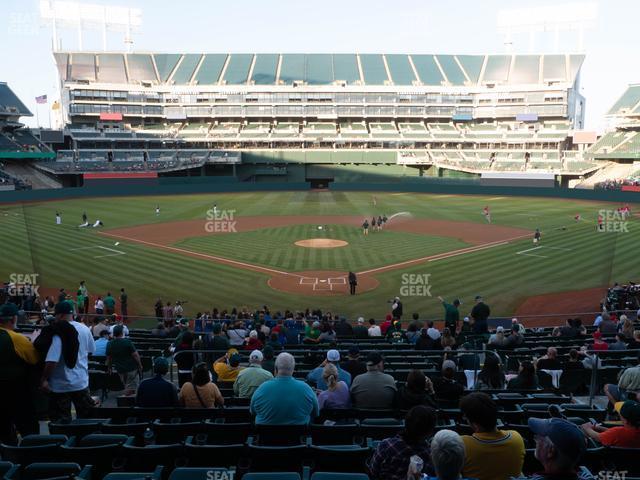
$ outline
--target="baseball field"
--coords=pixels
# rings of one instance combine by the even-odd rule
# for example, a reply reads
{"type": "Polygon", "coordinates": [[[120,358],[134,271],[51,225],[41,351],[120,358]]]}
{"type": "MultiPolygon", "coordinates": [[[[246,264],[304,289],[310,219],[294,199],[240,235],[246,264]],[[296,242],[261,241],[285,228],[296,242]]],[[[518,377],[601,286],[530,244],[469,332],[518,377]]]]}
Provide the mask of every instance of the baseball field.
{"type": "MultiPolygon", "coordinates": [[[[438,318],[443,311],[436,297],[461,298],[463,313],[470,310],[475,295],[482,294],[496,315],[595,311],[607,285],[638,279],[639,218],[635,216],[637,205],[631,205],[631,216],[623,220],[616,214],[620,204],[547,198],[468,196],[403,193],[306,192],[247,193],[81,199],[0,206],[0,278],[12,280],[33,273],[41,295],[52,294],[62,287],[74,295],[80,280],[85,280],[92,297],[127,288],[130,314],[151,316],[155,301],[185,301],[188,317],[202,311],[246,306],[251,309],[267,305],[273,310],[319,308],[348,316],[383,317],[389,309],[387,301],[397,295],[402,297],[406,313],[419,312],[422,318],[438,318]],[[384,215],[389,219],[380,231],[370,227],[364,236],[363,221],[384,215]],[[357,295],[350,295],[346,276],[350,270],[358,277],[357,295]],[[104,226],[79,228],[85,211],[90,224],[100,219],[104,226]],[[490,208],[491,224],[481,212],[486,205],[490,208]],[[541,230],[541,241],[533,243],[535,228],[541,230]],[[603,228],[597,229],[597,216],[603,214],[603,228]],[[60,213],[63,223],[56,225],[56,212],[60,213]]],[[[141,319],[138,325],[152,325],[152,319],[141,319]]]]}

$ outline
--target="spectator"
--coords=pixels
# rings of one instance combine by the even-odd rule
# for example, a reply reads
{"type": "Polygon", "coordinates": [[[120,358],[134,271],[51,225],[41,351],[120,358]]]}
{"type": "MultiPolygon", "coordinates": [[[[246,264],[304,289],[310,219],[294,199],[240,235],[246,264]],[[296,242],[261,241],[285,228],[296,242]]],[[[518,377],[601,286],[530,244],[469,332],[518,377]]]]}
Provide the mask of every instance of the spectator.
{"type": "Polygon", "coordinates": [[[393,301],[391,306],[392,312],[392,316],[393,320],[401,320],[403,315],[403,305],[400,299],[400,297],[396,296],[393,301]]]}
{"type": "Polygon", "coordinates": [[[269,336],[269,340],[266,342],[265,346],[267,345],[271,346],[274,351],[280,351],[283,349],[281,341],[279,340],[279,336],[277,332],[272,332],[269,336]]]}
{"type": "Polygon", "coordinates": [[[192,381],[185,383],[181,388],[179,394],[180,403],[187,408],[211,408],[224,405],[224,399],[217,385],[211,381],[211,375],[205,363],[200,363],[194,366],[192,374],[192,381]]]}
{"type": "Polygon", "coordinates": [[[445,317],[444,322],[445,328],[449,328],[449,329],[454,335],[457,330],[460,318],[459,313],[460,300],[456,299],[453,300],[452,304],[446,303],[442,297],[438,295],[438,298],[442,304],[444,308],[445,312],[445,317]]]}
{"type": "Polygon", "coordinates": [[[181,388],[185,382],[192,381],[192,373],[195,362],[196,354],[192,352],[194,337],[191,331],[187,331],[182,334],[179,344],[175,348],[174,355],[174,359],[176,363],[178,372],[178,387],[181,388]]]}
{"type": "Polygon", "coordinates": [[[227,330],[227,336],[229,339],[229,344],[233,347],[240,347],[244,345],[248,332],[244,326],[244,322],[241,320],[237,320],[231,328],[227,330]]]}
{"type": "Polygon", "coordinates": [[[174,321],[175,317],[173,308],[171,302],[167,302],[166,306],[164,307],[163,308],[163,320],[166,328],[170,328],[174,325],[174,321]]]}
{"type": "Polygon", "coordinates": [[[569,353],[569,358],[567,362],[560,368],[564,370],[583,369],[584,367],[583,363],[580,361],[578,351],[572,348],[569,353]]]}
{"type": "Polygon", "coordinates": [[[31,369],[38,362],[39,356],[35,348],[25,336],[15,331],[17,321],[18,309],[14,303],[5,303],[0,308],[0,387],[3,393],[2,409],[0,407],[0,442],[4,444],[14,444],[16,439],[16,430],[23,437],[27,435],[39,433],[39,426],[33,401],[31,385],[29,381],[31,369]]]}
{"type": "Polygon", "coordinates": [[[582,425],[582,429],[587,436],[600,443],[605,446],[611,447],[634,448],[640,448],[640,403],[632,400],[628,400],[623,402],[619,402],[615,405],[615,409],[618,413],[622,422],[622,426],[607,428],[600,425],[594,425],[589,422],[582,425]]]}
{"type": "Polygon", "coordinates": [[[634,336],[634,323],[625,315],[620,316],[620,333],[625,337],[625,341],[630,341],[634,336]]]}
{"type": "Polygon", "coordinates": [[[578,336],[579,332],[575,326],[572,318],[567,318],[565,326],[561,327],[555,332],[554,331],[554,336],[560,336],[568,338],[574,338],[578,336]]]}
{"type": "Polygon", "coordinates": [[[110,331],[108,324],[107,326],[107,320],[105,317],[99,316],[95,318],[95,323],[91,330],[92,331],[92,335],[96,338],[100,337],[100,333],[103,331],[107,331],[108,335],[110,331]]]}
{"type": "Polygon", "coordinates": [[[602,338],[602,333],[599,331],[595,331],[593,334],[594,341],[591,350],[596,351],[607,351],[609,348],[609,344],[605,341],[602,338]]]}
{"type": "Polygon", "coordinates": [[[392,315],[388,314],[387,314],[385,318],[385,321],[380,325],[381,335],[382,336],[386,336],[386,334],[387,330],[391,327],[393,319],[392,315]]]}
{"type": "Polygon", "coordinates": [[[307,324],[305,328],[305,336],[302,343],[319,343],[319,338],[321,334],[320,328],[320,324],[318,321],[314,321],[311,325],[307,324]]]}
{"type": "Polygon", "coordinates": [[[460,403],[460,408],[470,425],[474,433],[462,437],[465,445],[466,457],[463,472],[464,476],[481,480],[505,479],[521,474],[525,455],[525,449],[523,439],[517,431],[501,431],[496,428],[497,420],[497,406],[489,396],[483,393],[476,392],[463,397],[460,403]]]}
{"type": "Polygon", "coordinates": [[[406,480],[411,457],[415,455],[421,458],[424,464],[423,470],[432,471],[430,449],[427,440],[433,432],[436,420],[436,415],[433,409],[423,406],[417,406],[410,409],[405,418],[405,426],[403,431],[395,436],[381,441],[376,448],[372,456],[367,463],[367,469],[372,480],[406,480]]]}
{"type": "Polygon", "coordinates": [[[107,343],[106,353],[107,357],[106,362],[108,373],[113,368],[120,377],[125,388],[125,395],[133,394],[137,388],[139,379],[142,377],[143,369],[140,357],[133,343],[130,339],[124,337],[124,332],[121,325],[116,325],[113,331],[114,338],[107,343]]]}
{"type": "Polygon", "coordinates": [[[633,338],[629,341],[628,345],[628,349],[632,349],[635,350],[640,349],[640,330],[634,330],[633,334],[633,338]]]}
{"type": "Polygon", "coordinates": [[[366,409],[389,409],[393,407],[397,390],[394,378],[390,375],[384,373],[383,357],[379,353],[374,351],[367,356],[367,372],[356,377],[351,386],[351,393],[354,404],[357,408],[366,409]]]}
{"type": "Polygon", "coordinates": [[[49,405],[49,419],[53,422],[70,422],[72,418],[71,413],[71,403],[73,403],[78,417],[85,418],[89,416],[90,410],[95,404],[89,393],[88,356],[95,352],[95,343],[90,331],[85,325],[72,320],[72,308],[67,302],[56,303],[55,312],[56,320],[49,339],[42,339],[43,344],[49,343],[41,380],[41,389],[46,392],[50,392],[49,405]]]}
{"type": "Polygon", "coordinates": [[[312,418],[318,415],[319,409],[317,398],[310,386],[303,382],[293,378],[295,366],[295,359],[291,354],[284,352],[278,355],[275,362],[276,376],[274,380],[265,382],[259,387],[251,398],[250,409],[251,413],[255,415],[255,423],[259,425],[308,425],[312,418]]]}
{"type": "Polygon", "coordinates": [[[352,326],[347,322],[345,317],[341,317],[340,320],[335,327],[335,331],[336,335],[340,338],[350,337],[354,336],[354,330],[352,326]]]}
{"type": "Polygon", "coordinates": [[[174,384],[164,379],[164,376],[168,373],[169,367],[167,359],[163,357],[158,357],[154,359],[153,368],[154,376],[144,380],[139,385],[136,396],[136,406],[147,408],[158,408],[175,407],[179,405],[177,390],[174,384]]]}
{"type": "Polygon", "coordinates": [[[511,331],[509,337],[508,335],[507,339],[506,348],[516,348],[524,345],[525,339],[523,333],[524,329],[521,325],[516,323],[512,325],[511,331]]]}
{"type": "Polygon", "coordinates": [[[235,396],[241,398],[251,398],[259,386],[266,381],[273,379],[272,373],[262,368],[263,355],[260,350],[254,350],[249,357],[249,366],[239,373],[234,383],[233,388],[235,396]]]}
{"type": "Polygon", "coordinates": [[[380,337],[382,336],[381,327],[376,325],[375,321],[372,317],[369,321],[370,326],[368,329],[368,336],[371,337],[380,337]]]}
{"type": "Polygon", "coordinates": [[[490,336],[488,343],[488,345],[498,348],[505,347],[509,343],[508,339],[505,335],[504,331],[504,327],[498,326],[495,333],[490,336]]]}
{"type": "Polygon", "coordinates": [[[255,330],[251,330],[246,344],[243,349],[249,351],[260,350],[263,348],[263,343],[258,337],[258,332],[255,330]]]}
{"type": "Polygon", "coordinates": [[[431,442],[431,459],[436,476],[433,480],[456,480],[460,479],[465,460],[465,447],[462,438],[455,432],[451,430],[440,430],[434,436],[431,442]]]}
{"type": "Polygon", "coordinates": [[[473,321],[472,325],[474,334],[483,334],[488,333],[488,326],[487,321],[490,314],[490,310],[489,306],[484,303],[482,297],[479,295],[474,298],[476,303],[473,308],[470,314],[471,318],[473,321]]]}
{"type": "Polygon", "coordinates": [[[428,335],[428,329],[424,328],[420,330],[420,335],[416,341],[415,350],[436,350],[437,343],[428,335]]]}
{"type": "Polygon", "coordinates": [[[415,344],[420,335],[418,325],[415,321],[410,323],[405,333],[407,341],[410,344],[415,344]]]}
{"type": "Polygon", "coordinates": [[[222,325],[219,323],[214,323],[212,327],[212,337],[208,342],[208,346],[211,350],[218,351],[225,351],[229,350],[230,346],[229,340],[226,335],[222,331],[222,325]]]}
{"type": "Polygon", "coordinates": [[[159,322],[151,331],[152,336],[163,338],[167,338],[167,332],[165,327],[163,323],[159,322]]]}
{"type": "Polygon", "coordinates": [[[406,335],[401,326],[401,321],[394,321],[393,325],[388,329],[386,334],[386,338],[389,342],[393,344],[406,343],[406,335]]]}
{"type": "Polygon", "coordinates": [[[487,354],[484,365],[478,375],[474,389],[479,390],[504,389],[506,380],[500,363],[497,357],[491,353],[491,355],[487,354]]]}
{"type": "Polygon", "coordinates": [[[244,369],[240,365],[241,357],[237,350],[232,348],[224,355],[216,360],[213,365],[213,368],[217,375],[219,382],[235,382],[239,374],[244,369]]]}
{"type": "Polygon", "coordinates": [[[430,407],[438,408],[434,396],[434,389],[431,380],[425,376],[423,372],[419,370],[414,369],[409,372],[406,380],[406,384],[399,389],[398,396],[398,407],[402,410],[408,410],[413,407],[418,405],[422,405],[430,407]]]}
{"type": "Polygon", "coordinates": [[[604,335],[612,335],[617,333],[617,327],[616,323],[611,318],[610,314],[605,311],[602,315],[602,320],[598,327],[599,331],[604,335]]]}
{"type": "Polygon", "coordinates": [[[324,408],[335,409],[341,409],[350,408],[351,404],[349,389],[348,385],[343,381],[337,379],[339,374],[335,364],[327,363],[324,367],[322,377],[328,388],[318,393],[318,402],[320,411],[324,408]]]}
{"type": "Polygon", "coordinates": [[[330,323],[327,322],[322,325],[321,329],[321,333],[318,339],[318,343],[335,343],[336,339],[336,335],[334,330],[330,323]]]}
{"type": "Polygon", "coordinates": [[[101,296],[98,296],[95,302],[94,303],[94,308],[96,315],[102,316],[104,313],[105,307],[104,302],[101,296]]]}
{"type": "Polygon", "coordinates": [[[536,365],[537,370],[562,370],[562,365],[557,357],[558,353],[556,347],[548,347],[546,355],[537,360],[536,365]]]}
{"type": "Polygon", "coordinates": [[[528,418],[528,427],[534,435],[535,443],[535,457],[543,466],[544,472],[526,478],[530,480],[552,480],[556,479],[571,480],[584,480],[593,479],[592,475],[586,475],[578,471],[579,462],[586,450],[586,444],[584,436],[576,425],[566,420],[557,418],[548,419],[528,418]]]}
{"type": "Polygon", "coordinates": [[[263,354],[262,368],[273,374],[275,373],[274,349],[270,345],[266,345],[262,352],[263,354]]]}
{"type": "Polygon", "coordinates": [[[95,349],[94,356],[101,357],[106,357],[106,352],[107,346],[109,342],[109,333],[108,329],[102,329],[99,334],[99,338],[95,342],[95,349]]]}
{"type": "Polygon", "coordinates": [[[307,376],[307,382],[319,390],[326,390],[328,386],[323,379],[324,371],[324,367],[328,364],[333,364],[336,368],[338,372],[338,380],[344,382],[347,386],[351,385],[351,374],[339,367],[340,355],[336,349],[332,349],[327,352],[326,358],[319,367],[316,368],[309,372],[307,376]]]}
{"type": "Polygon", "coordinates": [[[115,308],[116,302],[114,298],[111,294],[112,293],[108,292],[103,301],[106,315],[109,316],[113,315],[115,312],[115,308]]]}
{"type": "Polygon", "coordinates": [[[442,364],[442,375],[435,378],[433,383],[435,396],[438,399],[453,403],[457,403],[464,393],[464,386],[455,379],[456,367],[455,363],[451,360],[445,360],[442,364]]]}
{"type": "Polygon", "coordinates": [[[445,327],[442,334],[440,341],[442,349],[444,349],[448,347],[449,349],[453,349],[455,347],[456,343],[455,337],[451,334],[451,332],[449,328],[445,327]]]}
{"type": "Polygon", "coordinates": [[[539,381],[533,364],[529,361],[524,361],[520,363],[518,376],[511,379],[508,383],[508,389],[515,390],[535,390],[539,388],[539,381]]]}
{"type": "Polygon", "coordinates": [[[114,335],[114,328],[117,326],[121,326],[122,328],[123,333],[123,337],[128,337],[129,335],[129,330],[128,328],[123,322],[122,316],[116,315],[118,314],[114,314],[111,316],[112,324],[109,328],[110,330],[110,336],[113,337],[114,335]]]}
{"type": "Polygon", "coordinates": [[[367,372],[366,366],[364,362],[360,361],[360,351],[358,345],[352,345],[349,349],[348,356],[348,360],[343,364],[342,368],[351,375],[352,382],[356,376],[367,372]]]}
{"type": "Polygon", "coordinates": [[[622,372],[617,385],[611,384],[606,384],[604,390],[612,406],[616,404],[617,402],[626,400],[629,393],[633,393],[640,392],[640,364],[634,367],[628,368],[622,372]]]}
{"type": "Polygon", "coordinates": [[[627,350],[626,336],[622,333],[618,333],[617,335],[616,333],[616,341],[610,344],[609,345],[608,350],[611,351],[620,351],[627,350]]]}

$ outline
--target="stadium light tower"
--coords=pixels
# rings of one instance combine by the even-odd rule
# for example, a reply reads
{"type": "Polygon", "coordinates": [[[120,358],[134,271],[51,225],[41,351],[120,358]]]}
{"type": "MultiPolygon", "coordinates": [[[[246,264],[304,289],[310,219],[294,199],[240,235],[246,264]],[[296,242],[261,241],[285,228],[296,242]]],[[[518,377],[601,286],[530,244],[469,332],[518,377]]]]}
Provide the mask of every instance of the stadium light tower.
{"type": "Polygon", "coordinates": [[[127,46],[127,51],[131,51],[133,41],[131,36],[133,32],[138,30],[142,23],[142,10],[137,8],[80,3],[76,2],[52,0],[40,0],[40,16],[43,21],[52,25],[53,51],[59,51],[58,28],[77,28],[78,36],[78,49],[83,50],[83,30],[100,30],[102,34],[103,51],[107,50],[107,31],[124,32],[124,41],[127,46]]]}
{"type": "Polygon", "coordinates": [[[533,52],[535,48],[535,35],[539,32],[554,32],[554,50],[557,54],[559,50],[559,37],[560,31],[578,31],[578,51],[584,51],[584,30],[593,27],[597,18],[597,4],[593,2],[578,2],[556,5],[526,7],[502,10],[498,12],[497,23],[498,31],[505,35],[504,42],[508,49],[513,45],[512,35],[520,33],[529,35],[529,51],[533,52]]]}

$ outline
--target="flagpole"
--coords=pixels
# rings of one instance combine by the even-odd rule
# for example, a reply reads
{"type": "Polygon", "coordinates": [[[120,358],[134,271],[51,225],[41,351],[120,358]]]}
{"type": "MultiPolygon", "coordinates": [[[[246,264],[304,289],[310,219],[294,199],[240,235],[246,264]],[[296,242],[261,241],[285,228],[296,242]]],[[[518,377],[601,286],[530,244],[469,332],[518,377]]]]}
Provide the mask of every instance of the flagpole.
{"type": "Polygon", "coordinates": [[[40,104],[36,103],[36,113],[37,125],[38,129],[40,127],[39,116],[39,105],[40,104]]]}

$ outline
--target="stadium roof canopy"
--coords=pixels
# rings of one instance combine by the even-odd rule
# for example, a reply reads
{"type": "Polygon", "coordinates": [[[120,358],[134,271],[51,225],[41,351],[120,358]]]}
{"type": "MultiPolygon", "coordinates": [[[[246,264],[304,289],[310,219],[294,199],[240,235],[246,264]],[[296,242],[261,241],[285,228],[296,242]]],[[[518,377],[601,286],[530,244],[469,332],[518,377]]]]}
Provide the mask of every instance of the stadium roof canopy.
{"type": "Polygon", "coordinates": [[[32,114],[5,82],[0,82],[0,115],[21,116],[32,116],[32,114]]]}
{"type": "Polygon", "coordinates": [[[573,84],[584,60],[584,55],[459,55],[403,54],[304,54],[132,53],[55,52],[55,58],[62,81],[118,84],[187,85],[284,85],[302,84],[306,85],[429,86],[483,86],[488,84],[503,85],[546,85],[550,83],[564,83],[573,84]]]}
{"type": "Polygon", "coordinates": [[[640,84],[633,85],[630,85],[627,89],[615,103],[607,113],[609,115],[640,115],[640,84]]]}

